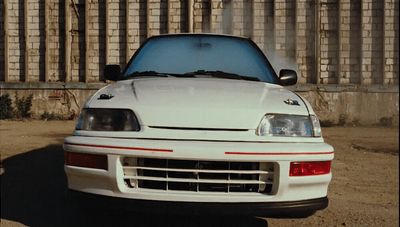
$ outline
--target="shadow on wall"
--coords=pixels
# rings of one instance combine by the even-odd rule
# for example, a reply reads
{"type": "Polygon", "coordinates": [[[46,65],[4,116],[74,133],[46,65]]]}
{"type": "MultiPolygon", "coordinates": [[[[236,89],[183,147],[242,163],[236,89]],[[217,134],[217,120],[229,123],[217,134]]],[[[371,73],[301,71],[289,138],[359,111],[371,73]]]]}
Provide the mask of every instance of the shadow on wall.
{"type": "Polygon", "coordinates": [[[63,150],[61,145],[51,145],[40,149],[34,150],[18,155],[3,160],[2,165],[3,170],[1,176],[1,218],[21,223],[30,226],[148,226],[263,226],[267,226],[266,221],[250,217],[239,218],[235,217],[174,216],[162,215],[140,214],[126,211],[123,207],[115,207],[111,210],[104,207],[97,207],[85,204],[84,209],[83,207],[75,206],[68,200],[67,193],[67,182],[63,167],[63,150]]]}

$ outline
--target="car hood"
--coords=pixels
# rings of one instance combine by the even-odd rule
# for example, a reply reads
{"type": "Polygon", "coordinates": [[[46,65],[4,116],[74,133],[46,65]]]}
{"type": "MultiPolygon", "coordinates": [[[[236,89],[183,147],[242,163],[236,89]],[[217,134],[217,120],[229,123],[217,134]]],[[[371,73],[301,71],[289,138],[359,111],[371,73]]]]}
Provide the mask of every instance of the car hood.
{"type": "Polygon", "coordinates": [[[86,108],[128,108],[134,111],[141,125],[152,127],[204,128],[211,129],[256,129],[265,114],[271,113],[305,115],[309,114],[306,106],[302,99],[294,93],[278,85],[259,82],[212,78],[148,78],[120,81],[99,90],[86,104],[86,108]],[[289,99],[297,101],[299,105],[289,105],[284,102],[289,99]],[[104,99],[98,99],[103,93],[110,96],[104,99]]]}

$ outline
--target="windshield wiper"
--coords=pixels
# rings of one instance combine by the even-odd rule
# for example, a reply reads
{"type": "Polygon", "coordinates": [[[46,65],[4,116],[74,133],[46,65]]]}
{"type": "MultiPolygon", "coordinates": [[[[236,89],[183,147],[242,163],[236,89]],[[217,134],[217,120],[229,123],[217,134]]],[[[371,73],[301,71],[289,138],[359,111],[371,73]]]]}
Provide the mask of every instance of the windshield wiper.
{"type": "Polygon", "coordinates": [[[134,72],[129,74],[123,77],[123,79],[127,79],[143,77],[163,77],[174,76],[174,74],[168,73],[163,73],[155,71],[136,71],[134,72]]]}
{"type": "Polygon", "coordinates": [[[214,71],[202,70],[196,70],[198,71],[188,72],[181,75],[183,77],[196,77],[196,75],[205,75],[218,78],[232,79],[247,80],[256,81],[260,81],[260,79],[256,77],[246,76],[241,75],[233,73],[226,72],[218,70],[214,71]]]}
{"type": "Polygon", "coordinates": [[[171,76],[178,77],[196,77],[199,75],[206,75],[211,77],[229,79],[249,80],[252,81],[260,81],[260,79],[256,77],[246,76],[241,75],[233,73],[226,72],[218,70],[213,71],[207,70],[196,70],[198,71],[189,72],[181,74],[175,73],[165,73],[154,71],[136,71],[127,75],[123,77],[123,80],[127,79],[145,77],[167,77],[171,76]]]}

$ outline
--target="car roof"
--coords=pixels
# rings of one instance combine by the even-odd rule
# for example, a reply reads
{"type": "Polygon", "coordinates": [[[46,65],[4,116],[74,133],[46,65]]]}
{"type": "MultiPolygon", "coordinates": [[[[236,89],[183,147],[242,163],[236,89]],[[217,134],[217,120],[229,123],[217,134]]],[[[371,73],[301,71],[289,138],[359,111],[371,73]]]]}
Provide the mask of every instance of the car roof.
{"type": "Polygon", "coordinates": [[[178,36],[212,36],[227,37],[234,38],[247,39],[251,39],[248,37],[240,36],[228,34],[212,33],[174,33],[172,34],[164,34],[156,35],[149,37],[149,39],[154,38],[161,37],[178,36]]]}

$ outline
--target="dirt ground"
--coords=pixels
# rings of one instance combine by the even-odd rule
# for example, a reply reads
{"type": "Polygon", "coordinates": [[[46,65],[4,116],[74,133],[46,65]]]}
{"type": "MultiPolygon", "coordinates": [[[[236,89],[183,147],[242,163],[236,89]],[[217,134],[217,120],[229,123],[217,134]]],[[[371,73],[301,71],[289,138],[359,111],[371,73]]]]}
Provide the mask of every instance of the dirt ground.
{"type": "Polygon", "coordinates": [[[362,127],[338,127],[324,128],[323,133],[327,142],[335,147],[335,159],[333,163],[333,179],[330,186],[328,196],[330,200],[329,207],[305,219],[272,219],[219,217],[190,217],[156,216],[137,214],[123,210],[113,211],[105,209],[91,212],[92,209],[76,211],[70,207],[66,194],[66,179],[63,169],[63,157],[62,144],[63,138],[72,132],[74,125],[73,121],[0,121],[1,181],[1,226],[125,226],[142,224],[148,226],[267,226],[267,221],[269,226],[399,226],[399,155],[398,128],[362,127]]]}

